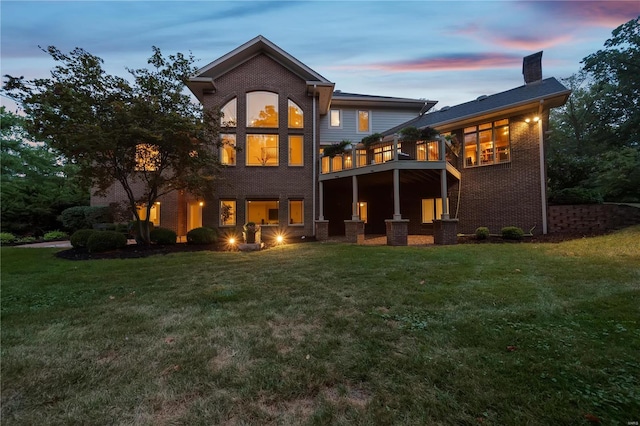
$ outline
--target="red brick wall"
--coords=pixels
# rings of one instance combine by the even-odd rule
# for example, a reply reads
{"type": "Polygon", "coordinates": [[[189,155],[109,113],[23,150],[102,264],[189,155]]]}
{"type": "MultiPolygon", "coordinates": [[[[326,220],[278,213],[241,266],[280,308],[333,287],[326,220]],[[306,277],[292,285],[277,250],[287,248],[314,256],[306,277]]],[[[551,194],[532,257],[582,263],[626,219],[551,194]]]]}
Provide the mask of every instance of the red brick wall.
{"type": "MultiPolygon", "coordinates": [[[[279,228],[284,228],[289,236],[314,235],[313,196],[313,142],[312,138],[313,114],[313,98],[307,95],[306,82],[263,53],[257,56],[226,74],[216,79],[216,93],[207,95],[204,100],[205,107],[210,108],[220,107],[233,98],[237,97],[238,122],[236,132],[237,137],[236,144],[242,151],[237,154],[237,165],[226,168],[221,175],[217,190],[208,200],[203,220],[206,225],[218,227],[219,222],[219,199],[235,199],[237,207],[237,229],[241,228],[245,220],[245,200],[250,199],[279,199],[279,228]],[[275,167],[246,166],[246,156],[245,143],[247,131],[246,124],[246,92],[261,90],[279,93],[279,166],[275,167]],[[304,167],[293,167],[288,165],[288,134],[302,134],[304,138],[304,167]],[[288,226],[288,199],[304,199],[304,226],[288,226]],[[304,111],[304,129],[288,130],[288,99],[292,100],[304,111]]],[[[263,236],[266,240],[275,229],[263,226],[263,236]]],[[[253,133],[261,133],[260,129],[249,129],[253,133]]],[[[271,133],[265,129],[264,133],[271,133]]]]}
{"type": "Polygon", "coordinates": [[[640,208],[624,205],[606,204],[600,205],[572,205],[550,206],[548,211],[549,221],[549,233],[595,233],[602,232],[631,225],[640,224],[640,208]]]}
{"type": "MultiPolygon", "coordinates": [[[[524,122],[525,116],[510,117],[511,162],[507,163],[469,168],[464,168],[460,163],[461,179],[461,188],[458,233],[473,233],[477,227],[486,226],[494,233],[498,233],[503,226],[518,226],[527,232],[535,226],[533,233],[538,234],[542,233],[542,207],[540,183],[539,126],[543,125],[546,130],[547,116],[542,123],[530,124],[524,122]]],[[[452,197],[451,202],[455,202],[456,198],[452,197]]]]}

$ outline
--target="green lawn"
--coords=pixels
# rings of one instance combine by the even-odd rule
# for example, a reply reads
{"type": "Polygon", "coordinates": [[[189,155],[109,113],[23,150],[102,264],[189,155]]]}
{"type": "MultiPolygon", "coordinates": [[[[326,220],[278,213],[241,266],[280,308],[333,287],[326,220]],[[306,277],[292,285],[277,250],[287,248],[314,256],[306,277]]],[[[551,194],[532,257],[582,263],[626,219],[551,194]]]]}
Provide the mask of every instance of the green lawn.
{"type": "Polygon", "coordinates": [[[476,244],[440,247],[376,247],[329,243],[303,243],[253,253],[197,252],[137,259],[73,262],[54,258],[55,249],[1,248],[1,347],[2,423],[7,425],[110,424],[261,425],[265,424],[532,425],[587,425],[597,417],[606,426],[640,421],[640,226],[606,236],[554,244],[476,244]]]}

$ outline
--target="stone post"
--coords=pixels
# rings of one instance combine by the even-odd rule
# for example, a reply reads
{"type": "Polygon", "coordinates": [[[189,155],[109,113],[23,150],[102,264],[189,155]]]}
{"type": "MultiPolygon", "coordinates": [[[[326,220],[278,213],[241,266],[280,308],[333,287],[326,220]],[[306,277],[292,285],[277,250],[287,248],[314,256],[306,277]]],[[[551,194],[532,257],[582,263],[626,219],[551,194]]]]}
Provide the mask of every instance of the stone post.
{"type": "Polygon", "coordinates": [[[345,220],[345,234],[347,242],[360,244],[364,244],[364,221],[360,220],[345,220]]]}
{"type": "Polygon", "coordinates": [[[408,228],[409,220],[385,220],[386,226],[387,245],[392,246],[408,246],[408,228]]]}
{"type": "Polygon", "coordinates": [[[458,219],[443,219],[439,220],[434,220],[434,243],[437,245],[451,245],[457,243],[457,231],[458,219]]]}
{"type": "Polygon", "coordinates": [[[316,240],[320,241],[324,241],[328,240],[328,231],[329,221],[327,220],[316,220],[315,223],[315,234],[316,240]]]}

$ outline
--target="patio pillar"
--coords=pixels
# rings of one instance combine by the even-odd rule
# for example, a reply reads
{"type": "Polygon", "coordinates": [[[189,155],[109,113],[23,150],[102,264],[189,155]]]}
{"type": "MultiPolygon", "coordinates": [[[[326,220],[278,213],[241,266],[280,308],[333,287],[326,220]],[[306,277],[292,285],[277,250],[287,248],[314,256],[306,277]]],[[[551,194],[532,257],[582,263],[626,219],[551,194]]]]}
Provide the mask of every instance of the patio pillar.
{"type": "Polygon", "coordinates": [[[323,183],[321,180],[319,183],[319,220],[324,220],[324,214],[323,207],[324,209],[323,197],[324,199],[323,192],[323,183]]]}
{"type": "Polygon", "coordinates": [[[394,136],[393,143],[394,157],[393,157],[395,161],[398,161],[399,159],[398,144],[398,134],[396,133],[392,136],[394,136]]]}
{"type": "Polygon", "coordinates": [[[352,176],[352,216],[351,220],[356,221],[360,220],[360,218],[358,212],[358,187],[357,176],[353,175],[355,176],[352,176]]]}
{"type": "Polygon", "coordinates": [[[441,171],[441,189],[442,211],[442,220],[449,220],[449,214],[447,198],[447,177],[446,164],[447,166],[446,157],[446,145],[444,137],[441,137],[438,139],[439,143],[440,159],[443,164],[443,168],[441,171]]]}
{"type": "Polygon", "coordinates": [[[394,209],[393,220],[400,220],[402,219],[400,211],[400,202],[399,179],[399,171],[397,168],[393,170],[393,179],[394,201],[394,209]]]}

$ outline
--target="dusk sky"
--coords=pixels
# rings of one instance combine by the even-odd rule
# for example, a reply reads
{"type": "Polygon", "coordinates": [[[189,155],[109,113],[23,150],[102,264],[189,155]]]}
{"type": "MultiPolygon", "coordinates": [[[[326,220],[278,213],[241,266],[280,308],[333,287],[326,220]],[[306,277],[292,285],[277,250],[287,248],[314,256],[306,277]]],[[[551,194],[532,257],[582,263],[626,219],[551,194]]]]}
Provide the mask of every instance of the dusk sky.
{"type": "MultiPolygon", "coordinates": [[[[164,54],[192,52],[201,67],[261,34],[336,85],[336,89],[346,92],[439,100],[437,107],[457,104],[522,85],[522,57],[543,50],[543,77],[565,78],[578,71],[583,57],[600,49],[616,27],[640,15],[640,1],[304,1],[197,1],[193,2],[91,1],[2,1],[0,5],[1,23],[1,75],[24,76],[29,79],[47,77],[55,62],[37,47],[53,45],[66,52],[78,46],[104,59],[105,70],[113,74],[127,76],[125,67],[136,68],[145,67],[153,45],[159,47],[164,54]]],[[[15,111],[13,103],[2,97],[2,104],[15,111]]]]}

